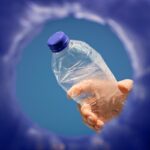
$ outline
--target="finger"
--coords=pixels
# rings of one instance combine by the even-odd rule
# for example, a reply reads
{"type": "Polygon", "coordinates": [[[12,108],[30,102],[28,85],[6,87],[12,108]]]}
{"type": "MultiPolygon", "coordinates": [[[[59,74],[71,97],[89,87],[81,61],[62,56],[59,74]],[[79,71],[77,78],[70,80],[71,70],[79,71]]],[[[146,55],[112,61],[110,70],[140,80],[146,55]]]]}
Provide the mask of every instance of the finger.
{"type": "Polygon", "coordinates": [[[91,110],[89,105],[88,104],[83,106],[79,105],[78,106],[78,107],[82,115],[84,123],[89,127],[96,131],[98,131],[104,126],[104,122],[102,120],[98,119],[98,118],[95,114],[90,111],[91,110]]]}
{"type": "MultiPolygon", "coordinates": [[[[80,113],[81,113],[81,115],[84,115],[84,112],[83,111],[84,111],[84,109],[88,109],[88,111],[92,111],[93,112],[93,110],[92,109],[94,109],[96,105],[98,103],[96,102],[96,98],[95,97],[89,97],[89,98],[83,99],[81,100],[82,101],[82,105],[81,104],[77,104],[77,106],[80,113]],[[81,111],[82,108],[82,111],[81,111]]],[[[85,110],[86,111],[86,110],[85,110]]],[[[85,113],[86,113],[86,112],[85,113]]]]}
{"type": "Polygon", "coordinates": [[[82,121],[90,128],[97,132],[101,130],[103,128],[104,124],[104,122],[100,120],[97,120],[97,124],[93,125],[90,124],[85,120],[82,121]]]}
{"type": "Polygon", "coordinates": [[[86,80],[82,81],[79,83],[73,86],[69,89],[67,93],[69,99],[70,98],[76,97],[79,96],[81,93],[86,92],[84,93],[89,92],[91,93],[92,92],[91,88],[92,84],[91,85],[92,81],[90,80],[86,80]]]}
{"type": "Polygon", "coordinates": [[[127,94],[132,90],[133,86],[133,80],[127,79],[123,80],[118,82],[118,87],[122,93],[127,94]]]}
{"type": "Polygon", "coordinates": [[[77,106],[80,113],[82,117],[84,122],[87,122],[87,117],[90,116],[90,108],[87,108],[90,106],[87,106],[83,105],[85,106],[78,104],[77,106]]]}
{"type": "Polygon", "coordinates": [[[95,125],[89,124],[89,123],[85,117],[83,116],[82,115],[82,119],[84,123],[84,124],[93,130],[96,131],[94,127],[96,125],[94,124],[95,125]]]}
{"type": "Polygon", "coordinates": [[[98,118],[92,115],[90,115],[87,119],[88,124],[91,125],[96,125],[97,119],[98,118]]]}
{"type": "Polygon", "coordinates": [[[90,125],[87,123],[85,123],[86,125],[87,126],[93,130],[96,131],[98,130],[95,130],[95,127],[91,125],[90,125]]]}
{"type": "Polygon", "coordinates": [[[97,131],[95,128],[95,124],[93,125],[88,123],[90,122],[87,122],[87,119],[83,118],[83,120],[84,124],[95,131],[97,131]]]}
{"type": "Polygon", "coordinates": [[[87,107],[84,106],[84,109],[83,107],[81,111],[81,107],[83,106],[79,105],[78,106],[79,112],[81,113],[83,120],[86,124],[93,125],[95,125],[97,120],[96,121],[97,117],[96,118],[94,114],[94,117],[92,113],[91,114],[91,109],[87,107]]]}
{"type": "Polygon", "coordinates": [[[97,131],[101,129],[102,129],[103,125],[104,127],[104,122],[99,119],[98,118],[96,125],[94,127],[96,131],[97,129],[97,131]]]}
{"type": "Polygon", "coordinates": [[[95,115],[97,114],[94,114],[91,110],[91,106],[89,105],[85,105],[87,106],[82,106],[81,109],[81,113],[83,117],[89,125],[96,125],[96,123],[98,119],[99,118],[95,115]]]}
{"type": "Polygon", "coordinates": [[[83,117],[83,121],[87,124],[91,126],[95,126],[97,122],[97,119],[99,118],[95,117],[95,114],[94,116],[90,114],[88,117],[82,116],[83,117]]]}
{"type": "Polygon", "coordinates": [[[85,103],[86,104],[81,105],[80,109],[81,115],[85,117],[86,118],[91,115],[92,111],[91,113],[91,106],[90,105],[85,103]]]}
{"type": "Polygon", "coordinates": [[[97,104],[96,99],[92,97],[93,98],[88,98],[81,100],[83,101],[82,105],[80,104],[77,105],[78,109],[80,113],[83,117],[87,117],[91,115],[91,112],[95,114],[96,113],[92,110],[97,108],[96,105],[97,104]]]}

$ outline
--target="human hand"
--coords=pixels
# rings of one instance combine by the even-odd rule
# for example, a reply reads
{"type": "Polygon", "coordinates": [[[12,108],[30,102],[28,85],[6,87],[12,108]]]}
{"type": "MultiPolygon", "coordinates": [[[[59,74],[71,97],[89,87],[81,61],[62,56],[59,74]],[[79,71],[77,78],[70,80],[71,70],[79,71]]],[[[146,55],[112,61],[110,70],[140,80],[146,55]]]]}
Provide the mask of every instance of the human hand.
{"type": "Polygon", "coordinates": [[[131,90],[133,86],[133,81],[128,79],[120,81],[114,87],[114,84],[110,84],[110,82],[101,80],[94,79],[90,79],[88,80],[84,80],[70,88],[67,94],[69,98],[73,98],[79,96],[83,93],[89,93],[92,95],[91,96],[83,100],[81,100],[83,104],[78,104],[78,107],[83,120],[85,124],[91,128],[96,131],[98,131],[103,127],[104,123],[105,123],[114,117],[116,117],[121,112],[122,108],[127,96],[131,90]]]}

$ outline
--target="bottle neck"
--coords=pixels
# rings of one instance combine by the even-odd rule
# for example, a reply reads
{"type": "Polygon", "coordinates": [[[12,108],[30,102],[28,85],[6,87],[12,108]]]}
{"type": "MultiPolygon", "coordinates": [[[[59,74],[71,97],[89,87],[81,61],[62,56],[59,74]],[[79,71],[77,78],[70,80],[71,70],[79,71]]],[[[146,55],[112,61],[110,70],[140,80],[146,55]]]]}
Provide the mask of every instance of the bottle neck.
{"type": "Polygon", "coordinates": [[[69,43],[68,46],[62,50],[63,51],[53,53],[54,56],[55,54],[55,57],[60,57],[64,55],[68,50],[69,48],[69,43]]]}

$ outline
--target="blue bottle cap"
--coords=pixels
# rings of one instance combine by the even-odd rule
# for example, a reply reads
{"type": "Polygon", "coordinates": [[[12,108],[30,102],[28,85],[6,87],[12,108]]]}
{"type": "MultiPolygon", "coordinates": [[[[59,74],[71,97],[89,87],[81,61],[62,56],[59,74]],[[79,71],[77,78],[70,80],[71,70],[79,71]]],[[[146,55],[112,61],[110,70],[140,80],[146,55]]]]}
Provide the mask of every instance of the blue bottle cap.
{"type": "Polygon", "coordinates": [[[48,39],[48,45],[52,52],[59,52],[66,48],[68,46],[69,42],[69,38],[64,32],[60,31],[55,33],[48,39]]]}

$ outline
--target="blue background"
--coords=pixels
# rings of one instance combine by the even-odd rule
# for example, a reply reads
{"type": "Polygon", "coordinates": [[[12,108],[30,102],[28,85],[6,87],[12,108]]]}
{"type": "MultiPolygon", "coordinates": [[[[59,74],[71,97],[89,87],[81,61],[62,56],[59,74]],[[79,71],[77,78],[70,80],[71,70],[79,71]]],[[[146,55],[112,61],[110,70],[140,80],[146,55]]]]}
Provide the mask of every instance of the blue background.
{"type": "Polygon", "coordinates": [[[17,67],[17,97],[22,109],[28,116],[30,118],[41,127],[48,129],[56,133],[69,136],[86,135],[94,134],[94,131],[85,126],[82,121],[74,101],[68,101],[65,93],[59,86],[56,81],[52,72],[51,65],[51,52],[47,46],[47,40],[50,35],[57,31],[63,31],[68,34],[70,38],[87,42],[101,54],[110,68],[114,74],[117,80],[120,80],[128,78],[132,79],[132,72],[131,63],[124,48],[124,47],[120,41],[107,25],[103,26],[89,21],[83,20],[79,20],[71,18],[65,18],[67,19],[56,20],[52,22],[48,22],[44,27],[42,31],[27,45],[23,51],[22,57],[17,67]]]}

